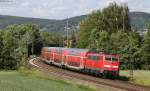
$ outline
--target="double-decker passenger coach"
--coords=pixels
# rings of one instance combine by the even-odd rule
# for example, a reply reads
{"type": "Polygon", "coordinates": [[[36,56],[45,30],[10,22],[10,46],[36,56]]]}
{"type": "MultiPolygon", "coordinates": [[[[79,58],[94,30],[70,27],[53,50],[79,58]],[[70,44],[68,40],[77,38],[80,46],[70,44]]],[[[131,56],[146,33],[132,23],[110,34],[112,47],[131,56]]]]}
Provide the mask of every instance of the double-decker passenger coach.
{"type": "Polygon", "coordinates": [[[100,52],[92,52],[88,49],[69,48],[55,47],[43,47],[41,52],[41,56],[44,61],[48,63],[53,64],[58,66],[76,70],[88,73],[96,74],[97,75],[101,75],[103,77],[109,76],[112,77],[118,77],[119,75],[119,68],[120,64],[119,59],[119,55],[117,54],[112,54],[100,52]]]}

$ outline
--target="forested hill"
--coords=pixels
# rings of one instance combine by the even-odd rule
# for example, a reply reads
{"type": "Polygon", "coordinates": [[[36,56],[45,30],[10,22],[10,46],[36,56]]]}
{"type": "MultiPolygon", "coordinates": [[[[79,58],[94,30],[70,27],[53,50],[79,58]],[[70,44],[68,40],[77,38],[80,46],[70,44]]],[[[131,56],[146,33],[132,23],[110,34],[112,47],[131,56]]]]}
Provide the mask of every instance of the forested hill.
{"type": "MultiPolygon", "coordinates": [[[[22,17],[12,16],[0,15],[0,29],[4,28],[9,25],[14,24],[18,24],[31,23],[39,25],[42,30],[40,31],[47,31],[60,32],[64,31],[64,27],[65,27],[67,21],[66,21],[67,19],[61,20],[44,19],[36,18],[28,18],[22,17]]],[[[79,16],[71,18],[68,19],[68,20],[69,24],[69,26],[77,26],[79,22],[83,19],[84,19],[85,15],[81,16],[79,16]]]]}
{"type": "MultiPolygon", "coordinates": [[[[62,20],[54,20],[46,19],[32,18],[28,18],[13,16],[0,15],[0,28],[4,28],[9,25],[13,24],[17,24],[32,23],[39,25],[41,27],[42,31],[46,31],[61,32],[65,32],[63,31],[66,24],[66,19],[62,20]]],[[[142,30],[149,21],[150,23],[150,14],[143,12],[132,12],[130,13],[131,23],[132,27],[142,30]]],[[[85,15],[81,16],[79,16],[71,18],[68,19],[69,23],[69,27],[70,26],[74,25],[73,26],[79,25],[77,24],[87,16],[85,15]]]]}
{"type": "Polygon", "coordinates": [[[144,29],[146,26],[146,24],[150,23],[150,14],[149,13],[141,12],[131,12],[130,15],[131,22],[131,26],[140,30],[144,29]]]}

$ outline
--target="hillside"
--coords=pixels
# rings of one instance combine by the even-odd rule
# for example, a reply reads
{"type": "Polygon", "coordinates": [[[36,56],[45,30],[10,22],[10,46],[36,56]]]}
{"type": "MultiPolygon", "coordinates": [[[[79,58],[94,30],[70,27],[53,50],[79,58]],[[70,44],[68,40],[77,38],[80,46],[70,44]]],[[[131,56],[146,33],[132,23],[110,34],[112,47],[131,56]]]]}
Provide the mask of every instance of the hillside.
{"type": "Polygon", "coordinates": [[[150,14],[149,13],[141,12],[131,12],[130,15],[131,22],[131,26],[134,28],[136,28],[140,30],[144,29],[146,26],[146,24],[150,23],[150,14]]]}
{"type": "MultiPolygon", "coordinates": [[[[59,32],[64,33],[64,28],[66,24],[66,20],[68,19],[61,20],[53,20],[47,19],[31,18],[20,17],[14,16],[10,16],[0,15],[0,27],[1,29],[6,27],[7,26],[11,24],[18,24],[31,23],[39,25],[41,27],[41,31],[59,32]]],[[[149,13],[141,12],[131,12],[130,15],[131,21],[131,25],[132,27],[137,29],[142,30],[145,28],[145,23],[146,25],[149,21],[150,23],[150,15],[149,13]]],[[[87,16],[85,15],[81,16],[80,16],[69,18],[68,20],[69,22],[69,26],[77,26],[79,22],[85,18],[87,16]]]]}
{"type": "MultiPolygon", "coordinates": [[[[31,18],[20,17],[14,16],[10,16],[0,15],[0,28],[2,29],[9,25],[14,24],[20,24],[31,23],[39,25],[41,29],[41,31],[45,31],[58,32],[63,32],[65,26],[67,21],[65,20],[67,19],[61,20],[51,20],[47,19],[31,18]]],[[[79,22],[83,19],[84,19],[85,16],[77,16],[79,17],[75,17],[68,19],[69,23],[69,26],[73,26],[71,25],[77,26],[79,22]]]]}

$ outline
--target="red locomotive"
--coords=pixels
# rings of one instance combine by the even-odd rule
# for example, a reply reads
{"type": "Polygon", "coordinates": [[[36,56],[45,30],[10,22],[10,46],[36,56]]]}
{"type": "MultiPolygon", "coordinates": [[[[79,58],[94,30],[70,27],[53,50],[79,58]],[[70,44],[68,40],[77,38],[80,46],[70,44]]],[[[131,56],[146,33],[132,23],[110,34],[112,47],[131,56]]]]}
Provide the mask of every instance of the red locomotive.
{"type": "Polygon", "coordinates": [[[90,50],[86,49],[69,48],[53,47],[43,47],[41,52],[41,56],[44,61],[48,63],[51,63],[58,66],[66,67],[70,69],[73,69],[86,72],[95,74],[100,75],[103,77],[109,76],[114,77],[118,77],[119,75],[119,68],[120,64],[119,59],[119,55],[117,54],[100,53],[96,52],[91,52],[90,50]]]}

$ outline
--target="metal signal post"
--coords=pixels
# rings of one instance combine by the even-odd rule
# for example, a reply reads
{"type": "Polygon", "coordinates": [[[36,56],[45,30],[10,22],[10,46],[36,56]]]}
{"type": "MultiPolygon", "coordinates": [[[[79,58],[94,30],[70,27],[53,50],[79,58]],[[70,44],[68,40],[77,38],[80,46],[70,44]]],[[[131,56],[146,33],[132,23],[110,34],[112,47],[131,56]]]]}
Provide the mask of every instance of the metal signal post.
{"type": "Polygon", "coordinates": [[[67,40],[67,47],[69,47],[69,35],[68,37],[69,33],[68,32],[70,31],[67,31],[71,28],[68,27],[68,19],[67,17],[67,22],[65,23],[67,23],[65,27],[64,26],[67,36],[66,34],[67,40]]]}

